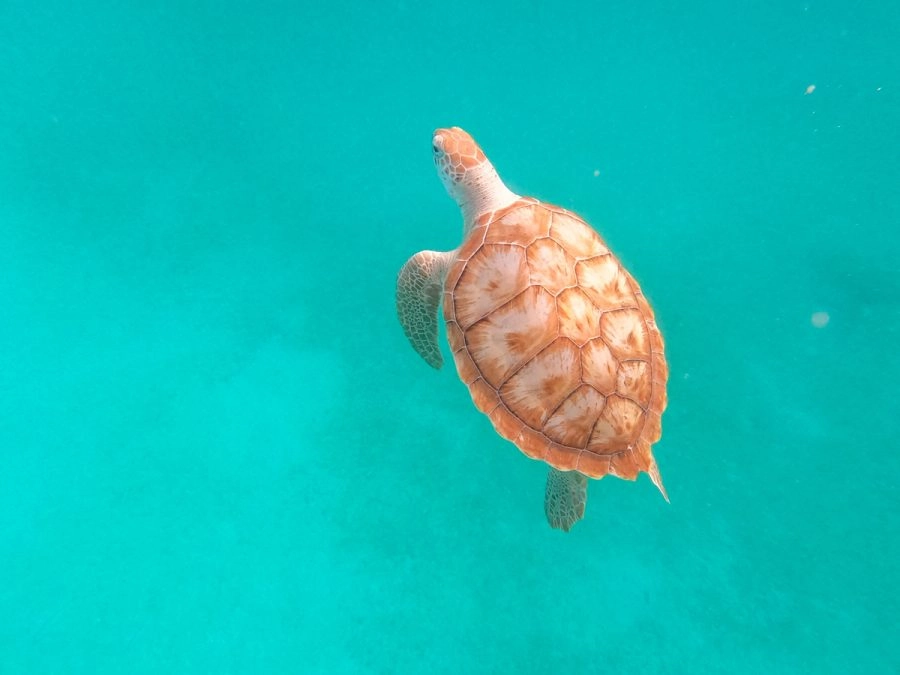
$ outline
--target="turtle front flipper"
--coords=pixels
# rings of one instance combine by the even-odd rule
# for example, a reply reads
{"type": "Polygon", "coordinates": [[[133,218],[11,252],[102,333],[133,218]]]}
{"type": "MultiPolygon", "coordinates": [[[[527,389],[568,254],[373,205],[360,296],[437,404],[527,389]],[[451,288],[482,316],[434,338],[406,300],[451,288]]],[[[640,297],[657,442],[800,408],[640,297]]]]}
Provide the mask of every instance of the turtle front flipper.
{"type": "Polygon", "coordinates": [[[406,335],[414,349],[433,367],[437,369],[441,368],[443,360],[438,343],[438,309],[440,305],[445,275],[453,254],[430,251],[421,251],[410,258],[401,269],[398,276],[396,299],[398,317],[406,335]]]}
{"type": "Polygon", "coordinates": [[[568,532],[574,524],[583,517],[587,498],[587,477],[576,471],[562,471],[550,467],[546,485],[545,502],[545,512],[549,523],[552,527],[568,532]]]}

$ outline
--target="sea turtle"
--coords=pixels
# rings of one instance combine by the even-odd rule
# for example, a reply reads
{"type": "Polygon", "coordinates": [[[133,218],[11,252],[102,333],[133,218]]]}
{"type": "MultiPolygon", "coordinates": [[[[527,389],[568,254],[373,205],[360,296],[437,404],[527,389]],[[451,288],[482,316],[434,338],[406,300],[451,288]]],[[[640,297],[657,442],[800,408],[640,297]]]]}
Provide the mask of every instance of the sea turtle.
{"type": "Polygon", "coordinates": [[[410,258],[399,272],[396,297],[399,320],[414,349],[435,369],[443,363],[438,343],[437,311],[442,303],[447,335],[459,375],[469,389],[476,408],[488,416],[499,435],[515,444],[526,455],[550,464],[545,494],[545,513],[551,526],[567,531],[585,514],[587,479],[610,474],[633,481],[643,470],[669,501],[650,446],[661,437],[661,415],[666,405],[667,367],[662,339],[650,307],[634,278],[626,271],[595,231],[573,212],[510,192],[473,138],[461,128],[436,129],[433,136],[434,161],[445,187],[461,208],[464,221],[462,247],[450,252],[421,251],[410,258]]]}

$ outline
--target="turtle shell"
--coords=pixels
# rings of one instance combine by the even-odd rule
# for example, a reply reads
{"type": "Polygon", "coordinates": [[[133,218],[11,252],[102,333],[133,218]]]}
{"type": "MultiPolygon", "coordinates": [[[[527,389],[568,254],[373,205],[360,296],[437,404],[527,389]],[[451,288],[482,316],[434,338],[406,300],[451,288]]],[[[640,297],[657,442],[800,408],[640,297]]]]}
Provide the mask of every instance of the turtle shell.
{"type": "Polygon", "coordinates": [[[459,375],[468,386],[476,407],[488,416],[499,434],[532,458],[543,460],[559,470],[574,470],[596,479],[609,473],[630,480],[645,470],[665,495],[650,446],[661,436],[661,415],[666,405],[667,368],[663,342],[649,304],[635,281],[592,228],[572,212],[531,199],[521,199],[501,211],[485,214],[473,225],[446,277],[443,306],[449,341],[459,375]]]}

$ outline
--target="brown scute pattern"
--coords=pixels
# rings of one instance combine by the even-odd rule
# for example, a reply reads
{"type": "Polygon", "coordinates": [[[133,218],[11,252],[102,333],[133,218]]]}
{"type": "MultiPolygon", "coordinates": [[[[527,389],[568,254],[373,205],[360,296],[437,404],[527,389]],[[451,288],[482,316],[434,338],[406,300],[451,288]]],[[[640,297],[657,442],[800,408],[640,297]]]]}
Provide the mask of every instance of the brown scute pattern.
{"type": "Polygon", "coordinates": [[[495,388],[487,383],[481,378],[476,378],[469,386],[473,400],[477,408],[485,414],[489,414],[495,410],[500,403],[500,399],[495,388]]]}
{"type": "MultiPolygon", "coordinates": [[[[483,246],[485,237],[487,233],[487,227],[482,226],[480,227],[475,227],[468,235],[457,253],[457,257],[459,261],[466,262],[483,246]]],[[[446,287],[451,288],[455,287],[455,283],[450,283],[450,276],[446,287]]]]}
{"type": "Polygon", "coordinates": [[[650,352],[647,328],[638,309],[622,309],[603,313],[600,323],[600,336],[609,347],[614,356],[620,360],[648,357],[650,352]]]}
{"type": "Polygon", "coordinates": [[[631,444],[635,440],[645,413],[642,408],[632,401],[617,395],[606,398],[606,404],[595,425],[588,442],[588,449],[601,454],[616,453],[631,444]]]}
{"type": "Polygon", "coordinates": [[[632,447],[611,457],[609,472],[617,477],[629,480],[635,480],[639,472],[647,469],[642,469],[641,459],[632,447]]]}
{"type": "Polygon", "coordinates": [[[507,244],[486,244],[469,259],[454,292],[456,322],[465,330],[478,320],[507,302],[527,288],[529,284],[529,275],[523,247],[507,244]]]}
{"type": "Polygon", "coordinates": [[[450,265],[444,284],[445,294],[444,306],[445,318],[454,319],[453,313],[453,293],[458,283],[460,276],[465,269],[470,258],[482,247],[487,230],[486,226],[479,226],[472,230],[457,253],[457,260],[450,265]]]}
{"type": "Polygon", "coordinates": [[[551,214],[531,204],[521,204],[516,208],[507,209],[498,219],[491,222],[487,241],[494,243],[504,243],[512,241],[524,246],[528,246],[538,239],[549,237],[551,214]]]}
{"type": "Polygon", "coordinates": [[[451,320],[446,322],[447,338],[451,348],[451,352],[454,353],[465,346],[465,339],[464,334],[456,322],[451,320]]]}
{"type": "Polygon", "coordinates": [[[549,414],[580,384],[580,353],[572,342],[564,338],[560,338],[535,356],[505,382],[499,389],[500,396],[508,408],[514,411],[533,429],[541,429],[549,414]]]}
{"type": "Polygon", "coordinates": [[[469,385],[477,379],[481,377],[481,373],[472,358],[469,352],[464,348],[454,352],[454,359],[460,379],[466,384],[469,385]]]}
{"type": "Polygon", "coordinates": [[[603,409],[606,398],[589,385],[582,384],[557,408],[544,424],[543,431],[551,440],[561,444],[577,448],[585,448],[591,435],[594,423],[598,418],[603,409]]]}
{"type": "Polygon", "coordinates": [[[649,405],[652,387],[649,371],[650,367],[647,361],[625,361],[620,364],[617,377],[616,390],[620,395],[631,399],[644,409],[649,405]]]}
{"type": "Polygon", "coordinates": [[[558,321],[554,298],[540,286],[532,286],[472,326],[466,334],[466,346],[474,361],[478,363],[485,380],[498,388],[510,375],[555,338],[558,330],[558,321]]]}
{"type": "MultiPolygon", "coordinates": [[[[550,441],[542,435],[535,434],[533,443],[541,445],[542,459],[555,468],[566,471],[577,469],[579,458],[585,455],[584,450],[561,444],[556,442],[550,441]]],[[[585,475],[592,475],[587,473],[585,471],[585,475]]]]}
{"type": "Polygon", "coordinates": [[[555,296],[564,289],[574,286],[577,282],[574,267],[574,261],[559,244],[548,237],[536,240],[526,248],[526,255],[531,283],[542,287],[555,296]]]}
{"type": "Polygon", "coordinates": [[[596,478],[601,478],[610,473],[611,460],[615,457],[611,455],[604,455],[585,452],[578,456],[572,468],[588,476],[596,478]]]}
{"type": "Polygon", "coordinates": [[[529,457],[544,460],[555,468],[597,478],[610,474],[631,479],[644,470],[665,495],[651,448],[661,435],[660,418],[666,404],[665,388],[668,372],[664,355],[664,345],[650,307],[634,279],[623,268],[598,235],[576,215],[529,198],[479,218],[448,273],[444,306],[448,336],[460,376],[468,384],[476,406],[489,416],[496,430],[529,457]]]}
{"type": "Polygon", "coordinates": [[[635,294],[630,285],[628,276],[621,268],[618,262],[612,255],[608,254],[586,260],[579,261],[576,265],[576,272],[578,283],[592,301],[602,310],[608,310],[636,306],[635,294]]]}
{"type": "Polygon", "coordinates": [[[587,297],[579,287],[562,290],[557,299],[558,322],[560,335],[567,337],[580,347],[599,334],[601,312],[587,297]]]}
{"type": "Polygon", "coordinates": [[[496,408],[493,412],[489,413],[489,417],[494,426],[496,431],[503,437],[509,439],[517,437],[524,427],[524,423],[516,416],[510,414],[505,407],[501,405],[496,408]]]}
{"type": "Polygon", "coordinates": [[[600,338],[596,338],[585,344],[582,350],[582,366],[584,382],[591,385],[602,394],[609,395],[615,393],[617,384],[617,373],[618,363],[606,343],[600,338]]]}
{"type": "Polygon", "coordinates": [[[553,219],[553,224],[549,235],[555,240],[577,260],[608,254],[608,249],[593,229],[589,227],[585,227],[580,219],[571,215],[563,213],[555,213],[553,219]]]}

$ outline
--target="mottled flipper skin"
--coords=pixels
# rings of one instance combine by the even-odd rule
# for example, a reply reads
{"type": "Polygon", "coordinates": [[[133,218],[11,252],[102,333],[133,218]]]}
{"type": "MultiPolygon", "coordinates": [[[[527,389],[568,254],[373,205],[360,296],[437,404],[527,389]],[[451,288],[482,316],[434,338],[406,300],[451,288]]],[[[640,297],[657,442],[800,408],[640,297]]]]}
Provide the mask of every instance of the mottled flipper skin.
{"type": "Polygon", "coordinates": [[[576,471],[560,471],[551,467],[548,474],[545,496],[545,511],[548,522],[554,528],[568,532],[574,524],[582,518],[585,510],[587,495],[587,477],[576,471]]]}
{"type": "Polygon", "coordinates": [[[450,261],[450,254],[433,251],[421,251],[410,258],[401,269],[397,281],[396,303],[399,320],[410,343],[428,364],[437,369],[442,368],[443,360],[438,343],[438,311],[441,301],[444,277],[450,261]]]}

